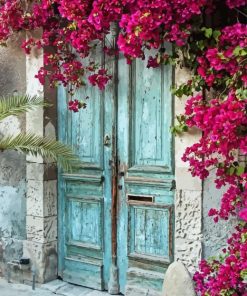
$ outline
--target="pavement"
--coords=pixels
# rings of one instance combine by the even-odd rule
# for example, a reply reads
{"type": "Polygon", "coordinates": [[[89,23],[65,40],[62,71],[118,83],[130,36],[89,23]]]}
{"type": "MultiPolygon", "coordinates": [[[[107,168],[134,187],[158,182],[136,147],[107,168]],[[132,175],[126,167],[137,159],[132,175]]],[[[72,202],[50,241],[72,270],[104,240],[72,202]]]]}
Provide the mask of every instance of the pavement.
{"type": "Polygon", "coordinates": [[[60,280],[56,280],[46,284],[40,286],[33,291],[32,287],[23,284],[9,283],[4,279],[0,279],[0,296],[56,296],[54,295],[61,296],[107,296],[111,295],[106,292],[97,291],[63,282],[60,280]]]}

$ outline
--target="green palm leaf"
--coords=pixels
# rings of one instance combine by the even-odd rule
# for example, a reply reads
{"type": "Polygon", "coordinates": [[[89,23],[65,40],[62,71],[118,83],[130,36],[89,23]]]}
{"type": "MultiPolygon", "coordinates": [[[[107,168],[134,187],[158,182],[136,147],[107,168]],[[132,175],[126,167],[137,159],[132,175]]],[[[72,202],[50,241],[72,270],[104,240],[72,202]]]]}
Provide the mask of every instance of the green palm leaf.
{"type": "Polygon", "coordinates": [[[0,120],[2,120],[7,117],[11,115],[15,115],[16,116],[22,113],[32,110],[37,107],[40,106],[49,106],[42,98],[35,96],[33,97],[26,95],[22,96],[16,96],[0,97],[0,120]]]}
{"type": "Polygon", "coordinates": [[[77,165],[79,160],[74,154],[72,150],[67,146],[53,139],[45,137],[41,137],[33,134],[25,134],[21,133],[16,136],[10,136],[0,139],[0,150],[4,151],[5,150],[16,150],[26,154],[30,154],[35,156],[39,155],[48,160],[53,162],[57,162],[58,166],[59,166],[66,170],[71,170],[72,167],[77,165]]]}

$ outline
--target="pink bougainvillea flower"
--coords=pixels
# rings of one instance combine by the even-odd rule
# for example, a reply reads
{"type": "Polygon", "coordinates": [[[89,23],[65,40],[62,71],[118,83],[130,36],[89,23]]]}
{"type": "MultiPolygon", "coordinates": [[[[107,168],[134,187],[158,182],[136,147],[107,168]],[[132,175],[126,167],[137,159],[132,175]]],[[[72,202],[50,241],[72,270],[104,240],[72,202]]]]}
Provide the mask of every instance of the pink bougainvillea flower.
{"type": "Polygon", "coordinates": [[[238,214],[241,219],[247,222],[247,208],[245,208],[241,210],[238,214]]]}
{"type": "Polygon", "coordinates": [[[74,112],[78,112],[80,108],[80,105],[78,100],[72,100],[70,101],[69,101],[68,105],[68,109],[74,112]]]}

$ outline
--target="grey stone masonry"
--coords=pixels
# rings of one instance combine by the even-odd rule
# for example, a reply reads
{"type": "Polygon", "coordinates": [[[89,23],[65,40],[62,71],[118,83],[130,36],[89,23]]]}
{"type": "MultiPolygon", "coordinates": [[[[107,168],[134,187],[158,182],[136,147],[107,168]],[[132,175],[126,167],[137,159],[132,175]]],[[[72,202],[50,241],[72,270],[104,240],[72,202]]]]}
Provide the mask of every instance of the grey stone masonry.
{"type": "MultiPolygon", "coordinates": [[[[27,210],[26,221],[26,227],[27,239],[24,243],[24,256],[31,259],[31,266],[35,269],[37,282],[42,283],[55,279],[57,276],[57,184],[55,168],[47,164],[42,157],[27,156],[27,197],[26,206],[27,210]]],[[[49,104],[52,100],[55,106],[51,113],[50,108],[38,108],[31,112],[28,112],[26,118],[26,131],[42,136],[56,137],[56,104],[53,92],[46,93],[46,88],[39,83],[38,79],[34,78],[40,67],[43,67],[43,51],[36,49],[26,58],[26,79],[27,93],[32,96],[36,95],[45,99],[49,98],[49,104]]],[[[31,272],[26,280],[31,281],[31,272]]],[[[41,32],[34,32],[33,34],[39,35],[41,32]]]]}

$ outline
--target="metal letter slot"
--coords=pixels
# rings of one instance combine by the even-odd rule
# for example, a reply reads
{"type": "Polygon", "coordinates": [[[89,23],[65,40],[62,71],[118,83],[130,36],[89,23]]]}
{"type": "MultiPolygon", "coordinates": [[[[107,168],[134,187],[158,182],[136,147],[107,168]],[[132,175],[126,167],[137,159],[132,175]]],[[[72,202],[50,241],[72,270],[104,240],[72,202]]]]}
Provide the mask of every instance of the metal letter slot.
{"type": "Polygon", "coordinates": [[[128,202],[143,203],[153,203],[154,201],[154,196],[148,196],[132,195],[127,195],[128,202]]]}

